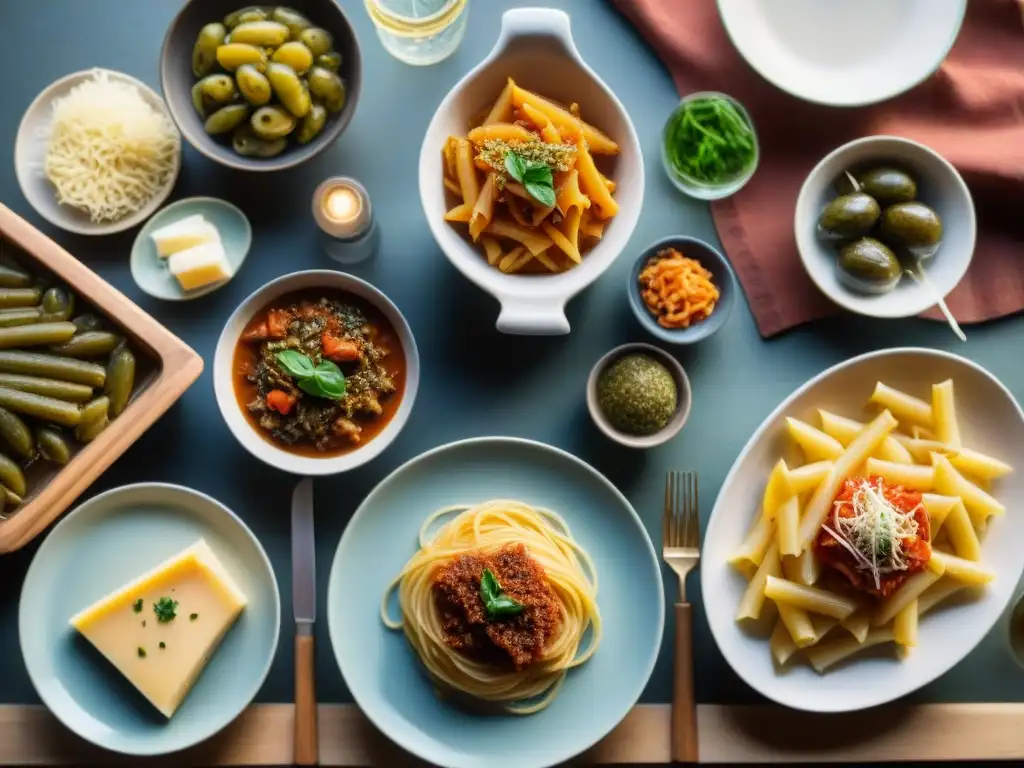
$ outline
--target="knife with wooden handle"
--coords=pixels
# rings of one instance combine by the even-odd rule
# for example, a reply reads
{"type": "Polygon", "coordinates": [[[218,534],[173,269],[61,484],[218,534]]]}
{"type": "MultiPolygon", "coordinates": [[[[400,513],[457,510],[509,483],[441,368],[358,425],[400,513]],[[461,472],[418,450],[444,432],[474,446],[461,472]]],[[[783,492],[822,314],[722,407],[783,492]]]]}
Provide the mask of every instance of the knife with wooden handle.
{"type": "Polygon", "coordinates": [[[315,546],[313,508],[313,480],[307,477],[295,487],[292,502],[292,537],[293,605],[296,626],[295,653],[294,763],[300,766],[319,765],[318,747],[317,706],[315,687],[315,650],[313,630],[316,616],[315,546]]]}

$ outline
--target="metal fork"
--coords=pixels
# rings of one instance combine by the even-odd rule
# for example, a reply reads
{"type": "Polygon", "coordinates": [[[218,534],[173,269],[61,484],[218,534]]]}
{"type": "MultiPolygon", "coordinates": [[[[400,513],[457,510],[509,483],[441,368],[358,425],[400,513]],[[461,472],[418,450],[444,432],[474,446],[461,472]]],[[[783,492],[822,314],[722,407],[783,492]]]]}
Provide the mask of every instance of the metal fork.
{"type": "Polygon", "coordinates": [[[675,605],[676,630],[675,635],[672,716],[672,761],[696,763],[698,759],[698,737],[693,675],[693,625],[692,606],[686,599],[686,577],[698,563],[700,541],[699,520],[698,478],[696,472],[669,472],[666,479],[665,502],[663,517],[663,559],[679,578],[679,600],[675,605]]]}

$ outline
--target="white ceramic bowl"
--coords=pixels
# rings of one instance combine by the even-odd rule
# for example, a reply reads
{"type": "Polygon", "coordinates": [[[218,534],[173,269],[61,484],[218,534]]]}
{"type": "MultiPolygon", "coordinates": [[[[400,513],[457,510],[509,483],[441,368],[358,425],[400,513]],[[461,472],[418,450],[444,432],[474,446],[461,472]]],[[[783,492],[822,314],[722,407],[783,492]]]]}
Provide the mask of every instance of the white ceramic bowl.
{"type": "Polygon", "coordinates": [[[833,188],[834,181],[846,170],[873,163],[891,163],[906,169],[918,180],[918,200],[932,207],[942,219],[943,231],[941,244],[935,256],[923,264],[928,278],[942,296],[947,296],[962,279],[972,260],[976,238],[975,209],[969,189],[956,169],[940,155],[925,145],[903,138],[891,136],[874,136],[856,140],[841,146],[822,159],[809,174],[798,195],[794,217],[795,239],[802,262],[812,280],[827,297],[840,306],[859,314],[883,318],[908,317],[918,315],[936,304],[934,294],[924,285],[904,275],[894,291],[881,295],[869,295],[855,292],[840,283],[837,272],[837,249],[817,236],[816,227],[821,211],[837,194],[833,188]]]}
{"type": "Polygon", "coordinates": [[[337,474],[361,466],[383,452],[401,432],[411,412],[417,395],[420,370],[418,350],[410,327],[398,308],[381,292],[369,283],[351,275],[331,270],[309,270],[286,275],[269,282],[245,299],[229,318],[216,346],[213,369],[215,395],[222,415],[235,438],[255,457],[276,468],[299,475],[316,476],[337,474]],[[279,448],[251,426],[235,397],[233,377],[233,363],[236,344],[245,326],[256,313],[279,296],[309,288],[348,292],[362,298],[377,308],[386,318],[397,334],[405,356],[406,374],[405,386],[398,409],[384,429],[361,447],[343,455],[321,458],[298,455],[279,448]]]}
{"type": "Polygon", "coordinates": [[[800,387],[766,418],[739,455],[723,483],[707,526],[701,561],[702,594],[710,628],[721,652],[738,675],[763,695],[789,707],[818,712],[854,711],[882,704],[919,689],[956,665],[986,636],[1009,605],[1024,567],[1024,516],[1014,514],[1024,496],[1024,414],[1007,388],[985,369],[962,357],[934,350],[902,348],[866,354],[830,368],[800,387]],[[726,561],[740,544],[759,511],[766,481],[775,462],[793,449],[784,432],[787,415],[818,424],[816,409],[823,408],[847,417],[860,419],[877,380],[919,397],[930,398],[931,385],[950,378],[954,380],[958,414],[964,445],[1008,462],[1019,470],[995,482],[991,491],[1011,512],[991,520],[982,540],[982,562],[997,578],[973,599],[933,611],[921,619],[918,647],[902,662],[890,649],[858,656],[819,675],[810,666],[792,662],[781,671],[775,669],[767,639],[740,626],[733,620],[747,581],[726,561]]]}
{"type": "MultiPolygon", "coordinates": [[[[127,230],[143,222],[156,212],[171,193],[179,174],[181,161],[180,136],[172,170],[165,185],[136,213],[114,222],[104,223],[93,223],[87,213],[72,207],[58,203],[54,187],[44,174],[43,165],[52,125],[52,105],[55,100],[64,96],[74,87],[91,78],[100,70],[92,69],[74,73],[57,80],[40,93],[25,112],[16,135],[14,154],[16,175],[22,191],[29,203],[43,218],[63,230],[84,235],[105,235],[127,230]]],[[[134,86],[150,105],[169,116],[166,105],[162,98],[141,81],[119,72],[106,70],[110,79],[134,86]]]]}
{"type": "Polygon", "coordinates": [[[568,14],[553,9],[523,8],[505,12],[499,39],[488,56],[455,85],[439,106],[427,130],[420,155],[419,182],[421,199],[429,226],[442,251],[463,275],[496,298],[501,306],[496,328],[503,333],[538,335],[568,334],[570,327],[564,311],[566,302],[598,278],[623,250],[636,225],[642,206],[644,187],[643,158],[637,134],[621,102],[582,59],[572,39],[568,14]],[[621,210],[608,224],[602,239],[584,256],[582,265],[556,275],[507,275],[489,265],[462,230],[443,220],[446,204],[442,167],[442,146],[449,135],[464,135],[474,119],[497,98],[509,76],[524,87],[561,103],[578,102],[585,120],[609,134],[621,147],[612,175],[617,185],[615,196],[621,210]]]}
{"type": "Polygon", "coordinates": [[[719,12],[730,39],[752,68],[780,89],[805,100],[835,106],[858,106],[879,102],[909,90],[937,70],[954,43],[964,18],[967,0],[776,0],[718,0],[719,12]]]}

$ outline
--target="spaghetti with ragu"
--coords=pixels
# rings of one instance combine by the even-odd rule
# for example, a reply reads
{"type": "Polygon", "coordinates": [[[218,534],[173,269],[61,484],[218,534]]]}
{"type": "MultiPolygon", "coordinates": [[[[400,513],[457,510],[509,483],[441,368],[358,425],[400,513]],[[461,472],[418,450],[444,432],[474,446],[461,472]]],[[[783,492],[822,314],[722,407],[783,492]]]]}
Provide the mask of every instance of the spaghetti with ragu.
{"type": "Polygon", "coordinates": [[[573,539],[564,521],[555,513],[512,500],[494,500],[475,505],[449,506],[428,516],[420,531],[420,547],[385,593],[381,607],[382,621],[391,629],[401,629],[442,696],[492,705],[494,709],[513,714],[531,714],[544,708],[554,699],[568,670],[585,662],[597,650],[601,636],[601,622],[597,602],[597,575],[589,556],[573,539]],[[396,589],[401,612],[400,619],[390,618],[388,601],[396,589]],[[447,521],[434,534],[430,530],[442,519],[447,521]]]}

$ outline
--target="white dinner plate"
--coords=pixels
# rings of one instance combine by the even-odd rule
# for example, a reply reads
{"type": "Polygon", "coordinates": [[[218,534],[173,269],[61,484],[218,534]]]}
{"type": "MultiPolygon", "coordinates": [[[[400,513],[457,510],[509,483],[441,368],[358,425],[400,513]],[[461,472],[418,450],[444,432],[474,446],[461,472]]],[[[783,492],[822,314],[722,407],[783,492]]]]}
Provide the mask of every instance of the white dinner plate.
{"type": "Polygon", "coordinates": [[[954,43],[965,15],[966,0],[717,0],[724,27],[739,52],[758,73],[779,88],[807,101],[836,106],[858,106],[880,102],[909,90],[937,70],[954,43]]]}
{"type": "Polygon", "coordinates": [[[927,684],[959,663],[990,631],[1009,604],[1024,567],[1024,517],[1017,512],[1024,494],[1024,414],[1007,388],[985,369],[959,356],[932,350],[903,348],[866,354],[830,368],[803,385],[765,419],[734,463],[719,493],[707,528],[701,561],[702,594],[712,634],[725,658],[740,677],[766,697],[792,708],[821,712],[853,711],[874,706],[899,698],[927,684]],[[820,674],[795,658],[782,670],[775,668],[766,637],[736,623],[734,617],[747,582],[727,561],[745,537],[759,511],[766,481],[775,462],[787,453],[790,442],[785,435],[785,417],[792,416],[818,425],[818,407],[852,418],[867,418],[866,404],[878,380],[924,399],[930,399],[931,384],[953,379],[963,445],[1009,462],[1017,471],[993,483],[991,491],[1008,509],[1007,515],[991,519],[982,541],[982,564],[997,575],[974,599],[935,609],[920,620],[919,644],[907,658],[900,661],[891,645],[868,651],[820,674]]]}

